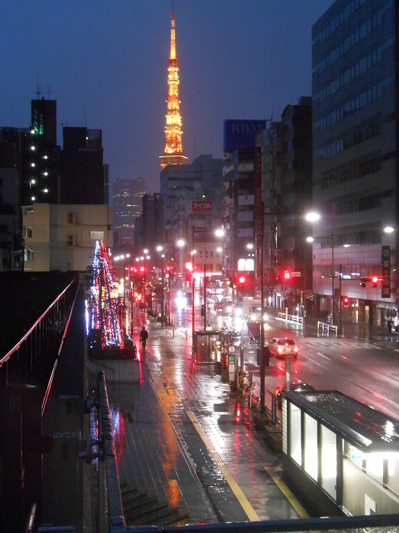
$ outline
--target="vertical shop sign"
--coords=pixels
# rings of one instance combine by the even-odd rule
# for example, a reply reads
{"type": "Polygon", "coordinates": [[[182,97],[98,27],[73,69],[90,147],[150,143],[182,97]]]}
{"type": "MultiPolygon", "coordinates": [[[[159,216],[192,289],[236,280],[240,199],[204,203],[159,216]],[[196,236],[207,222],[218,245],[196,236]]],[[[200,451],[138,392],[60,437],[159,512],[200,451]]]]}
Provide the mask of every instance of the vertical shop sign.
{"type": "Polygon", "coordinates": [[[382,258],[381,256],[382,264],[382,279],[381,292],[382,290],[381,297],[384,298],[390,298],[391,294],[390,293],[390,285],[391,281],[390,270],[390,263],[391,251],[390,246],[384,245],[382,248],[382,258]]]}

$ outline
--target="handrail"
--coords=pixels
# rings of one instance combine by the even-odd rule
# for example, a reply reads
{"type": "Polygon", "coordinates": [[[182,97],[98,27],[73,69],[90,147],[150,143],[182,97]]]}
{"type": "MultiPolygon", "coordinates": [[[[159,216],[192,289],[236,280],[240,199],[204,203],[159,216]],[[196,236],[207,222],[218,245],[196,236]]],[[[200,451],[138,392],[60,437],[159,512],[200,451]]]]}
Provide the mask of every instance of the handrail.
{"type": "Polygon", "coordinates": [[[48,399],[51,389],[53,381],[55,376],[56,370],[58,366],[59,360],[65,340],[69,327],[69,326],[76,301],[77,296],[78,292],[76,291],[73,303],[72,303],[70,311],[64,330],[63,334],[57,354],[57,356],[52,369],[43,399],[41,409],[41,415],[43,416],[45,411],[48,399]]]}
{"type": "Polygon", "coordinates": [[[17,351],[20,347],[27,339],[35,329],[37,326],[50,310],[62,297],[76,280],[80,276],[77,274],[73,280],[69,284],[57,297],[40,316],[34,323],[31,327],[25,334],[17,343],[14,347],[9,350],[9,351],[4,357],[0,359],[0,368],[9,360],[13,353],[17,351]]]}
{"type": "Polygon", "coordinates": [[[104,464],[105,462],[106,481],[108,501],[108,514],[109,532],[118,531],[126,527],[125,522],[119,479],[119,473],[115,453],[111,417],[111,410],[109,404],[105,373],[104,371],[99,371],[98,376],[99,408],[99,436],[102,437],[104,464]]]}

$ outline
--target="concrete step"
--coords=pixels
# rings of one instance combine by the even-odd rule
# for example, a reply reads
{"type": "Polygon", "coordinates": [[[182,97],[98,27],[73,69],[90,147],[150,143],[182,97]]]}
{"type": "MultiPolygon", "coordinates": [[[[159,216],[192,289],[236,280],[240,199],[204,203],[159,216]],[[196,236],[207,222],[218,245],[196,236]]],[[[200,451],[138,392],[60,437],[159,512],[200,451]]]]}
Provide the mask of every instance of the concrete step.
{"type": "Polygon", "coordinates": [[[151,495],[140,492],[135,488],[123,486],[121,492],[125,521],[127,526],[140,525],[162,525],[160,526],[170,525],[182,520],[188,516],[186,510],[170,506],[164,501],[160,501],[156,495],[151,495]]]}

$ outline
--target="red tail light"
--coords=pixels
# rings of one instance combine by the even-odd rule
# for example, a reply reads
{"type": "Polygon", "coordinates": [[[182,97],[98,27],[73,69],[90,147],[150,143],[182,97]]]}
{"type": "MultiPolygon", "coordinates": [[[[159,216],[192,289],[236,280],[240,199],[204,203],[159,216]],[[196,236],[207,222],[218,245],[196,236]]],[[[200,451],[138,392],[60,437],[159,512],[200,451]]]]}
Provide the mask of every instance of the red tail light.
{"type": "Polygon", "coordinates": [[[282,353],[283,348],[280,346],[278,346],[277,349],[278,353],[282,353]]]}
{"type": "Polygon", "coordinates": [[[298,346],[295,346],[294,348],[294,352],[297,353],[298,353],[299,349],[298,346]]]}

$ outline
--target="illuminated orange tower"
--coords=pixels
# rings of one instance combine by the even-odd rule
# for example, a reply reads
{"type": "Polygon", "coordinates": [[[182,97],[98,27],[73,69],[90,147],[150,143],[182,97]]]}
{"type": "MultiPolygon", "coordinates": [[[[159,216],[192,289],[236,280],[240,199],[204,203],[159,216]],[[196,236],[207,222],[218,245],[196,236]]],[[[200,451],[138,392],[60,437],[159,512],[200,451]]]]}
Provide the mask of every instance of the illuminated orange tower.
{"type": "Polygon", "coordinates": [[[182,165],[187,163],[187,157],[183,155],[182,140],[182,120],[180,112],[179,87],[179,70],[178,61],[176,56],[175,23],[174,12],[172,9],[171,20],[171,38],[170,55],[168,63],[168,90],[166,122],[164,130],[165,134],[165,144],[164,155],[160,155],[160,162],[162,169],[167,165],[182,165]]]}

